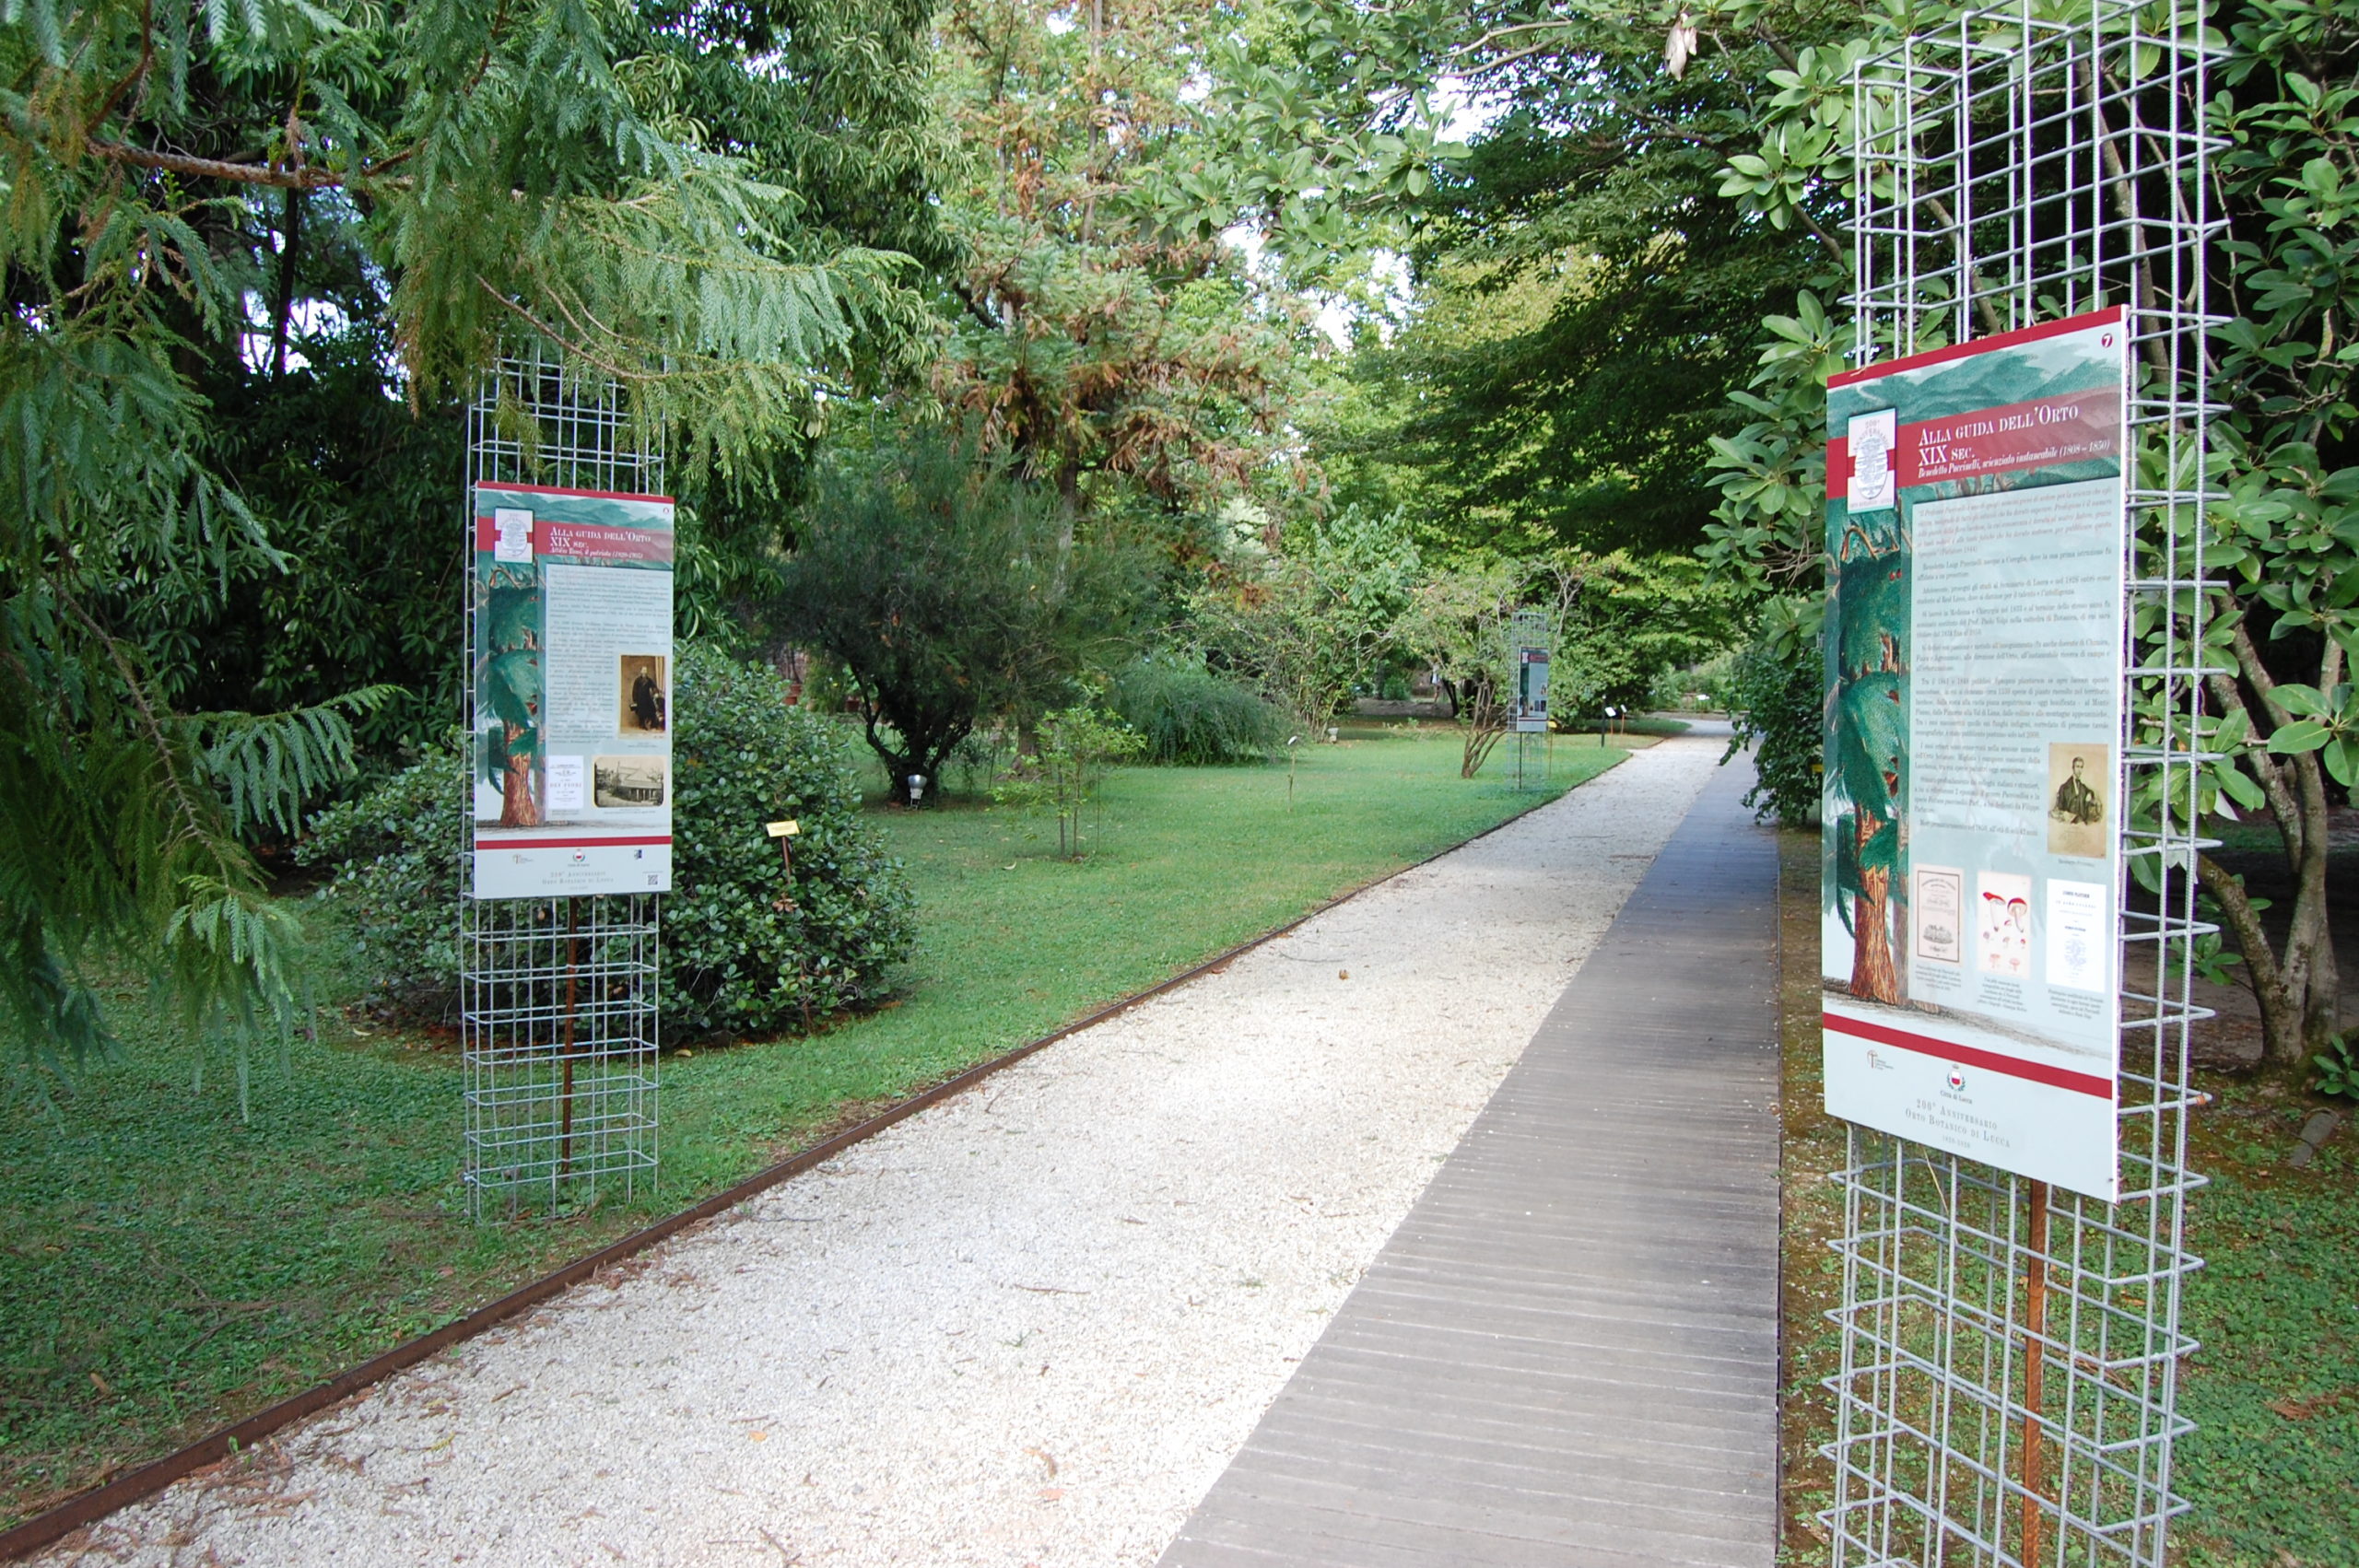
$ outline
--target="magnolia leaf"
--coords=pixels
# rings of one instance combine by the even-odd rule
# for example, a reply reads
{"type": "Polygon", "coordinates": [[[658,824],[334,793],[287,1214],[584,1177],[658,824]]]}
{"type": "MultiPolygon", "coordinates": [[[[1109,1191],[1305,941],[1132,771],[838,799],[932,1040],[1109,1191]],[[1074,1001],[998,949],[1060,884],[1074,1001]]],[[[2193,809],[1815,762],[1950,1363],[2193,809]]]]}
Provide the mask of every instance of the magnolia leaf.
{"type": "Polygon", "coordinates": [[[2302,719],[2282,725],[2271,735],[2267,748],[2271,753],[2280,755],[2298,755],[2317,751],[2324,744],[2331,732],[2326,724],[2317,720],[2302,719]]]}

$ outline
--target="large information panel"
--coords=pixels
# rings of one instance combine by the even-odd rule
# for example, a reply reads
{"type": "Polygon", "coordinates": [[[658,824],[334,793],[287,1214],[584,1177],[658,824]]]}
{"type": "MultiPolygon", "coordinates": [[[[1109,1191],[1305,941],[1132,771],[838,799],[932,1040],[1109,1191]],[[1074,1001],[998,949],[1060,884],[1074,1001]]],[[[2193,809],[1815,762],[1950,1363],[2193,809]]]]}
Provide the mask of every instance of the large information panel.
{"type": "Polygon", "coordinates": [[[671,853],[674,504],[668,497],[508,486],[477,486],[473,498],[475,721],[474,896],[494,898],[669,891],[671,853]]]}
{"type": "Polygon", "coordinates": [[[1829,387],[1827,683],[1822,946],[1825,1101],[1832,1115],[2109,1201],[2117,1195],[2118,766],[2123,677],[2125,333],[2117,310],[1907,357],[1833,378],[1829,387]]]}

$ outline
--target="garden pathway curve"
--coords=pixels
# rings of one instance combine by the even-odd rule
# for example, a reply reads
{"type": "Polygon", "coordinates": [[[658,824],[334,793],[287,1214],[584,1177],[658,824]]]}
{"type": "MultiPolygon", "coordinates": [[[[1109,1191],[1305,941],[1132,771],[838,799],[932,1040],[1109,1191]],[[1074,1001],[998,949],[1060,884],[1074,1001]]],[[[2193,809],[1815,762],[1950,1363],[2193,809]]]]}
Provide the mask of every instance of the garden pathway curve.
{"type": "Polygon", "coordinates": [[[1053,1047],[516,1323],[459,1347],[233,1463],[120,1513],[47,1560],[146,1564],[868,1564],[1088,1568],[1153,1563],[1232,1457],[1511,1067],[1715,770],[1723,742],[1696,736],[1662,743],[1497,833],[1361,895],[1225,968],[1053,1047]]]}

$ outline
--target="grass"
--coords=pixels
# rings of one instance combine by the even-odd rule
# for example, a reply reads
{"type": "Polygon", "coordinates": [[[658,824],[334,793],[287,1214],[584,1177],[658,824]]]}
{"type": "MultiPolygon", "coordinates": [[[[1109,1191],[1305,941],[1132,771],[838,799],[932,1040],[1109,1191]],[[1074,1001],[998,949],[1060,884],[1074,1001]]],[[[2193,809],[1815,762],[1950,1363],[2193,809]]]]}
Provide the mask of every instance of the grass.
{"type": "Polygon", "coordinates": [[[2191,1199],[2190,1246],[2206,1263],[2188,1282],[2183,1305],[2188,1330],[2203,1345],[2184,1369],[2179,1407],[2198,1428],[2177,1446],[2177,1486],[2197,1507],[2177,1530],[2177,1559],[2190,1568],[2324,1568],[2359,1563],[2359,1157],[2348,1125],[2302,1170],[2283,1164],[2316,1099],[2279,1081],[2205,1076],[2217,1102],[2198,1116],[2189,1158],[2212,1184],[2191,1199]]]}
{"type": "MultiPolygon", "coordinates": [[[[2176,1448],[2175,1489],[2195,1507],[2174,1529],[2172,1561],[2179,1568],[2345,1568],[2359,1562],[2359,1153],[2348,1127],[2302,1171],[2283,1164],[2306,1117],[2322,1102],[2281,1080],[2205,1072],[2198,1080],[2216,1099],[2194,1122],[2189,1160],[2212,1183],[2189,1203],[2189,1247],[2207,1261],[2184,1285],[2182,1322],[2202,1347],[2182,1368],[2178,1410],[2198,1425],[2176,1448]]],[[[1817,982],[1818,840],[1813,833],[1780,833],[1784,1195],[1781,1440],[1783,1474],[1780,1563],[1824,1563],[1827,1549],[1813,1516],[1831,1501],[1832,1474],[1815,1450],[1833,1434],[1834,1407],[1818,1382],[1836,1369],[1839,1343],[1821,1314],[1840,1300],[1840,1270],[1825,1243],[1841,1230],[1839,1196],[1825,1177],[1844,1158],[1843,1127],[1821,1109],[1817,982]]]]}
{"type": "Polygon", "coordinates": [[[1549,789],[1515,794],[1496,760],[1481,780],[1459,780],[1454,732],[1356,731],[1344,745],[1303,747],[1289,808],[1285,768],[1139,769],[1116,774],[1079,864],[1056,860],[1054,824],[967,805],[877,815],[919,893],[921,942],[891,1008],[806,1039],[674,1055],[664,1065],[663,1191],[562,1220],[477,1225],[464,1220],[458,1199],[459,1071],[449,1043],[326,1015],[319,1041],[252,1068],[251,1120],[240,1119],[235,1076],[141,1022],[135,996],[119,998],[128,1048],[44,1106],[24,1099],[0,1106],[0,1523],[16,1518],[326,1376],[757,1169],[845,1121],[1149,985],[1352,888],[1475,835],[1619,761],[1623,751],[1559,747],[1549,789]]]}

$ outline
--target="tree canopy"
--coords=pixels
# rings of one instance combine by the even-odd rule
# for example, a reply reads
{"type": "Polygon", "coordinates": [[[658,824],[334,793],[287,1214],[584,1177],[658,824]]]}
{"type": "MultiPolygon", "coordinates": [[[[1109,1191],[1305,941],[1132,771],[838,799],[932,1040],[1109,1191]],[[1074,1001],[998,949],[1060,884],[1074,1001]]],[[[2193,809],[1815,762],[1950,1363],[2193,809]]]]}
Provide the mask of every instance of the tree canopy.
{"type": "Polygon", "coordinates": [[[96,971],[127,964],[163,977],[198,1026],[284,1030],[291,1019],[290,918],[266,898],[246,842],[257,829],[295,830],[301,803],[352,762],[353,720],[400,711],[384,678],[408,686],[413,724],[449,702],[456,618],[446,604],[453,430],[403,415],[444,412],[498,344],[530,333],[628,388],[639,418],[674,432],[691,469],[736,474],[763,460],[827,386],[916,335],[923,316],[910,262],[880,243],[923,245],[920,16],[888,7],[671,9],[609,3],[154,6],[32,0],[0,26],[0,252],[10,310],[0,328],[0,478],[9,500],[0,529],[0,702],[15,830],[0,851],[10,1027],[52,1060],[104,1041],[96,971]]]}
{"type": "MultiPolygon", "coordinates": [[[[1242,680],[1308,722],[1411,662],[1418,632],[1550,607],[1564,672],[1624,703],[1756,624],[1749,682],[1791,723],[1824,585],[1824,382],[1846,358],[1848,70],[1861,53],[1960,9],[1793,0],[1426,0],[1373,8],[1340,0],[415,0],[199,7],[27,0],[0,29],[8,322],[0,330],[6,716],[20,843],[67,844],[53,864],[0,849],[20,1034],[85,1047],[100,1038],[91,965],[132,961],[175,975],[195,1014],[262,1028],[288,1006],[284,911],[265,899],[251,845],[299,831],[302,804],[346,770],[434,741],[459,695],[450,506],[461,462],[456,411],[488,354],[531,336],[624,393],[675,458],[685,624],[747,649],[823,648],[848,667],[891,774],[933,773],[966,730],[1071,705],[1133,651],[1242,680]]],[[[2205,800],[2269,813],[2306,868],[2359,755],[2349,690],[2351,439],[2341,234],[2358,180],[2342,141],[2359,0],[2239,0],[2217,115],[2236,227],[2220,277],[2241,314],[2225,340],[2233,497],[2215,554],[2242,575],[2220,594],[2222,769],[2205,800]]],[[[2310,944],[2273,963],[2313,1036],[2332,979],[2310,944]]],[[[2232,877],[2205,874],[2249,952],[2270,940],[2232,877]]]]}

